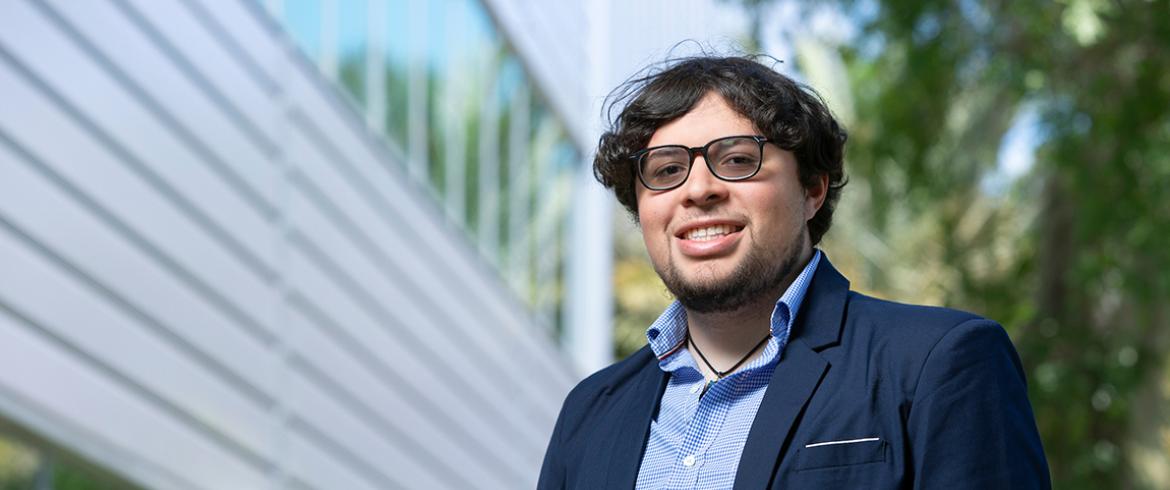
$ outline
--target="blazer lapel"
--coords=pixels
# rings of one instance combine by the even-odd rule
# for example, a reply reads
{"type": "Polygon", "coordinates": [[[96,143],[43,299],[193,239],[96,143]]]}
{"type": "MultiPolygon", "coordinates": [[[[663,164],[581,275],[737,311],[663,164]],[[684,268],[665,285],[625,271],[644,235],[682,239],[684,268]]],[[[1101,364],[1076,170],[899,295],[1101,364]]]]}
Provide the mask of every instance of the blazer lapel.
{"type": "Polygon", "coordinates": [[[783,452],[788,445],[796,422],[831,365],[819,355],[818,350],[839,341],[848,293],[848,282],[823,255],[798,316],[791,329],[789,341],[777,365],[749,433],[740,461],[734,485],[737,489],[767,488],[783,452]]]}
{"type": "Polygon", "coordinates": [[[766,488],[775,469],[781,449],[786,445],[794,423],[828,368],[828,363],[801,341],[797,340],[787,345],[782,361],[778,363],[749,434],[740,460],[734,487],[755,489],[766,488]]]}
{"type": "Polygon", "coordinates": [[[615,488],[632,489],[635,485],[649,431],[651,420],[658,409],[661,397],[667,382],[667,375],[659,367],[656,361],[652,361],[639,372],[635,385],[619,394],[611,393],[611,396],[618,396],[622,398],[614,401],[614,411],[620,419],[615,425],[611,437],[610,463],[604,467],[609,468],[604,488],[615,488]]]}

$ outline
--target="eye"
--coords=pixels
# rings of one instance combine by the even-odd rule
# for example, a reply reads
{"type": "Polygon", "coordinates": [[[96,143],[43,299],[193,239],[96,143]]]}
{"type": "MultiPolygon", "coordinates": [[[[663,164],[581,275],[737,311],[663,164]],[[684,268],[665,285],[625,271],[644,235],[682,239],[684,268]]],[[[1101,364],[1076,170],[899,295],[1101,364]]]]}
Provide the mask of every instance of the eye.
{"type": "Polygon", "coordinates": [[[754,155],[746,154],[735,154],[724,157],[719,164],[726,167],[753,167],[757,164],[758,160],[754,155]]]}
{"type": "Polygon", "coordinates": [[[641,166],[642,176],[659,183],[655,185],[665,185],[672,181],[684,177],[689,169],[689,153],[686,149],[679,147],[665,147],[653,150],[645,156],[641,166]]]}
{"type": "Polygon", "coordinates": [[[653,172],[653,177],[658,178],[673,176],[686,171],[685,166],[680,163],[667,163],[655,168],[653,172]]]}

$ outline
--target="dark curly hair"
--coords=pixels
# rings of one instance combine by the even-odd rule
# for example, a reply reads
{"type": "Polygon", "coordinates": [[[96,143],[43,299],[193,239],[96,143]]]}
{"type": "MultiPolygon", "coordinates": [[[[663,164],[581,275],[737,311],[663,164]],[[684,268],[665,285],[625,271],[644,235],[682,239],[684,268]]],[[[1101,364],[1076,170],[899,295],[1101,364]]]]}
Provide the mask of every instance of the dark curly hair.
{"type": "Polygon", "coordinates": [[[708,93],[714,92],[722,96],[732,108],[749,119],[773,144],[793,153],[798,164],[798,176],[805,189],[815,185],[820,175],[827,175],[829,184],[824,204],[808,224],[812,245],[817,244],[830,226],[835,205],[846,182],[843,164],[843,148],[848,135],[835,119],[821,97],[810,88],[793,80],[750,58],[701,56],[669,61],[665,69],[626,81],[606,98],[611,129],[601,136],[593,165],[596,179],[613,192],[637,222],[636,192],[637,178],[632,154],[644,148],[658,128],[686,114],[708,93]],[[616,118],[612,117],[613,110],[624,104],[616,118]]]}

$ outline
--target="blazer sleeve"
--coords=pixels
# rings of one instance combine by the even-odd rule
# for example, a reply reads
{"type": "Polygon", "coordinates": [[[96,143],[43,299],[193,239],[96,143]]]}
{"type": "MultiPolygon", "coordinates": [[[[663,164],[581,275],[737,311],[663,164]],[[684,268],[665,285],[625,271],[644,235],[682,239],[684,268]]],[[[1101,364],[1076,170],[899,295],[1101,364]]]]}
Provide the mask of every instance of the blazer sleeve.
{"type": "Polygon", "coordinates": [[[1027,394],[1025,378],[1018,355],[1004,329],[993,321],[973,318],[950,329],[931,349],[924,362],[915,391],[906,427],[915,469],[915,488],[958,490],[963,489],[1009,488],[1017,489],[1051,488],[1048,468],[1027,394]]]}
{"type": "Polygon", "coordinates": [[[556,490],[565,488],[565,468],[562,456],[562,449],[561,436],[566,415],[564,408],[559,415],[549,442],[542,465],[537,486],[537,490],[556,490]]]}

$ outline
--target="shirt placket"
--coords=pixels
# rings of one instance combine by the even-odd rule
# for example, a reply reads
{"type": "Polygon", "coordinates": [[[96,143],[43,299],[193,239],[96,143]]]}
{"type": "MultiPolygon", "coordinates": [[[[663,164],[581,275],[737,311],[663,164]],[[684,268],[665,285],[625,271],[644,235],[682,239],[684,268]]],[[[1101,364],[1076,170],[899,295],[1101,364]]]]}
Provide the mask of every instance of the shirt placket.
{"type": "Polygon", "coordinates": [[[707,381],[701,380],[689,390],[691,396],[698,398],[698,405],[689,423],[685,437],[675,459],[675,467],[668,488],[694,488],[712,444],[718,436],[733,402],[738,381],[735,377],[729,377],[714,384],[703,395],[701,387],[707,381]]]}

